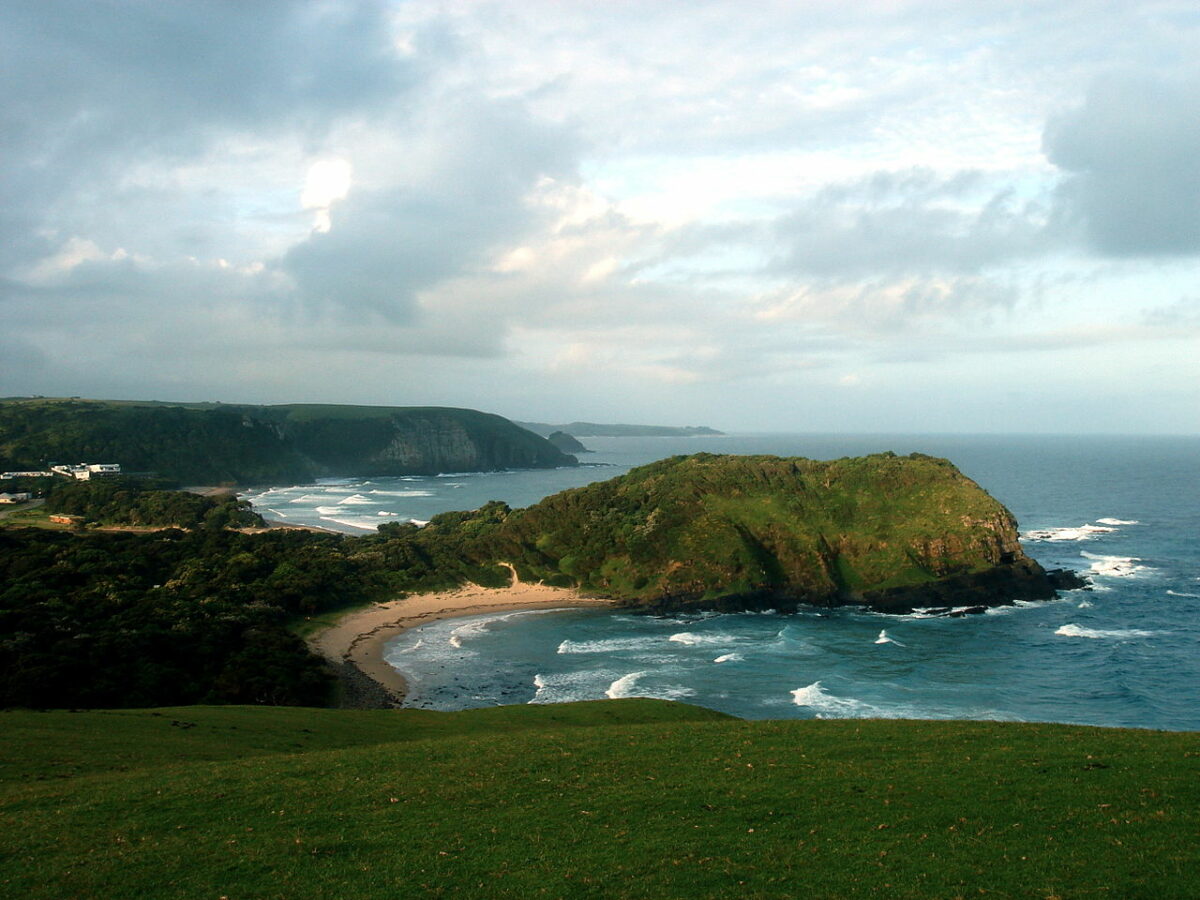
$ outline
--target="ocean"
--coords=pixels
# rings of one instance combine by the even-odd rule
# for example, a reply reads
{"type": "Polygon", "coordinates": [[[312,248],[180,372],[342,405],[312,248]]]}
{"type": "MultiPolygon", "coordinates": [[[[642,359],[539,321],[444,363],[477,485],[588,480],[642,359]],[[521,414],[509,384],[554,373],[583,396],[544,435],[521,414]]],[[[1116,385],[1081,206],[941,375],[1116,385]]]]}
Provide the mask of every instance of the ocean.
{"type": "Polygon", "coordinates": [[[1200,730],[1200,437],[881,435],[762,435],[680,438],[590,438],[582,468],[422,477],[329,480],[247,494],[259,511],[271,517],[363,534],[385,521],[425,520],[442,510],[474,508],[494,498],[521,507],[568,487],[617,476],[631,467],[673,454],[694,452],[767,453],[824,459],[889,450],[948,457],[1017,515],[1027,552],[1048,568],[1067,567],[1090,576],[1091,589],[1064,592],[1059,600],[1005,607],[962,618],[894,616],[845,609],[804,611],[794,614],[712,614],[660,617],[591,610],[518,612],[442,621],[403,634],[388,644],[384,656],[409,682],[407,705],[439,709],[636,696],[680,699],[747,718],[884,717],[1042,721],[1181,730],[1200,730]]]}

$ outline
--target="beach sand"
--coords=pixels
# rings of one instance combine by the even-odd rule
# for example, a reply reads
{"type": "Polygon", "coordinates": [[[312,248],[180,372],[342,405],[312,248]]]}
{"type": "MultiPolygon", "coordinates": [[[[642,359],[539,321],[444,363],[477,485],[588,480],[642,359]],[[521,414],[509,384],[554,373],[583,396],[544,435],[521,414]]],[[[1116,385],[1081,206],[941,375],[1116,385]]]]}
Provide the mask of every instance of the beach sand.
{"type": "Polygon", "coordinates": [[[350,612],[330,627],[308,637],[309,646],[332,663],[340,672],[349,666],[382,687],[395,706],[405,697],[406,685],[401,675],[383,659],[383,648],[387,641],[409,628],[448,618],[517,610],[611,606],[611,600],[586,597],[575,590],[520,582],[513,570],[513,584],[506,588],[485,588],[470,583],[449,591],[414,595],[350,612]]]}

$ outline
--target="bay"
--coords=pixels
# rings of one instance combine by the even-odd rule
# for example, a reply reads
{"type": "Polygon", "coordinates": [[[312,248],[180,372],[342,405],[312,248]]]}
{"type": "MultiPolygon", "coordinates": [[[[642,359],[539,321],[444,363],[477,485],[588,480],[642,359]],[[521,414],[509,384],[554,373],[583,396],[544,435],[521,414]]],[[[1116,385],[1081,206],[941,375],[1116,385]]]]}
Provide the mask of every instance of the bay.
{"type": "Polygon", "coordinates": [[[961,619],[898,617],[848,610],[810,610],[791,615],[703,615],[669,618],[589,611],[505,614],[444,621],[405,633],[389,644],[385,656],[410,681],[409,705],[438,709],[621,696],[678,698],[749,718],[886,716],[1026,720],[1174,729],[1200,729],[1200,458],[1200,437],[928,435],[745,435],[688,438],[591,438],[584,468],[389,479],[341,479],[256,492],[249,497],[265,515],[362,534],[382,521],[425,520],[440,511],[473,508],[495,498],[521,507],[565,488],[612,476],[666,455],[695,452],[768,453],[825,459],[888,450],[945,456],[1015,512],[1027,551],[1045,566],[1074,568],[1091,576],[1092,590],[1067,592],[1057,601],[1012,607],[961,619]]]}

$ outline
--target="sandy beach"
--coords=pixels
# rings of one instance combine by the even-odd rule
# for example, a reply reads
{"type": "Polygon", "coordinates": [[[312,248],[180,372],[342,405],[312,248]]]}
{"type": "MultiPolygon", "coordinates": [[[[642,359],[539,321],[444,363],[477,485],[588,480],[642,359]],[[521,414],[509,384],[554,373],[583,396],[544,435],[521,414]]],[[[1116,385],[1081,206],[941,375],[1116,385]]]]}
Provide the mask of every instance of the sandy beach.
{"type": "Polygon", "coordinates": [[[406,685],[399,673],[383,660],[383,648],[387,641],[407,629],[442,619],[494,612],[531,609],[571,608],[613,605],[611,600],[585,597],[575,590],[520,582],[514,571],[512,584],[506,588],[485,588],[470,583],[449,591],[414,595],[350,612],[330,627],[314,634],[308,640],[309,646],[337,666],[348,664],[384,688],[397,704],[405,697],[406,685]]]}

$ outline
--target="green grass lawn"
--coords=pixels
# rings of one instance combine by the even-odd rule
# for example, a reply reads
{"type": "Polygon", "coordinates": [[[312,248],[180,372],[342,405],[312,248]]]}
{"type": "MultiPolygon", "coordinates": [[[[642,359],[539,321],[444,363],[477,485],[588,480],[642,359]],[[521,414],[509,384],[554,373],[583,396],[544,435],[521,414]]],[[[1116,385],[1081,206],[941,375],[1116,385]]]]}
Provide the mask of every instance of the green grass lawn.
{"type": "Polygon", "coordinates": [[[1194,874],[1200,859],[1200,734],[1003,723],[862,721],[744,722],[692,707],[652,700],[510,707],[457,713],[194,707],[182,709],[0,714],[0,897],[65,898],[683,897],[1195,897],[1194,874]]]}

